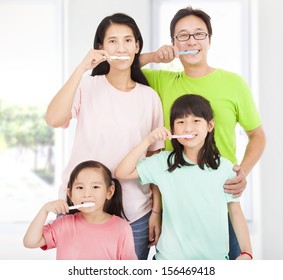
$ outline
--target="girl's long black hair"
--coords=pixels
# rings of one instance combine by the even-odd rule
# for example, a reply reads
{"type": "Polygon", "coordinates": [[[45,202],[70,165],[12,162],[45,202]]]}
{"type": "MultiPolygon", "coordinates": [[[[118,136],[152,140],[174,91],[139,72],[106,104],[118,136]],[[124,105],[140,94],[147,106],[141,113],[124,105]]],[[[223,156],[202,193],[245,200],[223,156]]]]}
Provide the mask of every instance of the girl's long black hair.
{"type": "MultiPolygon", "coordinates": [[[[172,132],[174,132],[174,123],[176,119],[185,117],[189,115],[193,115],[197,117],[203,118],[209,123],[213,118],[213,111],[208,100],[201,96],[193,94],[186,94],[176,99],[171,108],[170,117],[170,127],[172,132]]],[[[200,149],[197,162],[199,167],[202,169],[206,166],[216,170],[220,164],[220,155],[214,137],[214,129],[207,134],[203,147],[200,149]]],[[[192,165],[185,160],[183,156],[183,145],[179,143],[178,139],[172,139],[171,142],[172,142],[173,150],[170,154],[167,160],[168,166],[168,171],[171,172],[178,168],[182,166],[188,166],[192,165]]]]}
{"type": "MultiPolygon", "coordinates": [[[[75,167],[70,176],[67,188],[72,192],[72,188],[75,180],[80,172],[84,169],[89,168],[93,168],[100,169],[103,175],[106,184],[109,188],[112,184],[116,187],[113,195],[111,199],[105,201],[104,208],[103,210],[107,213],[118,216],[127,220],[128,220],[125,214],[122,202],[122,187],[118,179],[112,177],[111,171],[107,167],[101,163],[93,160],[89,160],[80,163],[75,167]]],[[[67,197],[67,202],[69,206],[74,205],[68,195],[67,197]]],[[[74,210],[70,210],[69,214],[73,214],[80,211],[76,209],[74,210]]]]}
{"type": "MultiPolygon", "coordinates": [[[[107,30],[111,24],[118,24],[125,25],[131,28],[133,32],[135,39],[139,44],[139,50],[135,57],[133,62],[131,66],[131,77],[133,81],[149,86],[149,84],[147,80],[140,69],[139,58],[143,45],[143,41],[141,33],[134,19],[126,14],[120,13],[116,13],[112,15],[105,17],[101,22],[97,28],[94,40],[93,47],[95,49],[99,49],[103,44],[105,36],[107,30]]],[[[92,70],[91,76],[100,75],[104,75],[108,73],[110,69],[110,65],[106,60],[97,66],[92,70]]]]}

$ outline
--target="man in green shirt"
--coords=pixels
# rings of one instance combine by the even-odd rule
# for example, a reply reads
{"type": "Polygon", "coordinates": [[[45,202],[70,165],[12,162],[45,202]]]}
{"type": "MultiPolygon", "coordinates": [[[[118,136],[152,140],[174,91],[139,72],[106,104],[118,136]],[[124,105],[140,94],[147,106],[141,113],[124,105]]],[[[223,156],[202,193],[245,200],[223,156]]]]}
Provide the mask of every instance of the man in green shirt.
{"type": "MultiPolygon", "coordinates": [[[[225,191],[229,193],[233,193],[235,197],[240,197],[246,186],[246,177],[250,172],[259,159],[264,149],[265,143],[265,137],[260,118],[250,90],[245,81],[238,75],[222,69],[215,69],[208,65],[207,56],[211,41],[212,29],[209,16],[205,12],[189,7],[178,11],[171,21],[170,30],[172,45],[163,46],[155,52],[142,54],[140,58],[140,63],[142,66],[152,62],[159,63],[163,62],[167,63],[172,61],[175,58],[179,58],[184,68],[181,73],[162,70],[156,70],[144,69],[143,72],[148,80],[151,87],[159,93],[162,102],[166,127],[169,128],[169,114],[171,106],[176,98],[184,94],[192,93],[201,95],[209,100],[213,109],[215,118],[215,135],[216,143],[221,155],[225,157],[235,164],[234,170],[237,172],[237,177],[227,181],[224,187],[225,191]],[[236,155],[236,139],[235,128],[238,123],[245,131],[248,137],[248,141],[243,158],[238,166],[236,155]]],[[[235,259],[240,253],[236,238],[231,228],[230,241],[230,259],[235,259]]],[[[170,149],[170,144],[166,142],[166,149],[170,149]]]]}

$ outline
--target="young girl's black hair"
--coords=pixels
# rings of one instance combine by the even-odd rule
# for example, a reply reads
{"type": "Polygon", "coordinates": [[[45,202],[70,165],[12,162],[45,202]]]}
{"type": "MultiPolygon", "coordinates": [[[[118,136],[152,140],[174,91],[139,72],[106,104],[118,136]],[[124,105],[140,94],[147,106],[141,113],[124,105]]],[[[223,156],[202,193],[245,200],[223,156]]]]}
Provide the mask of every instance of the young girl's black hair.
{"type": "MultiPolygon", "coordinates": [[[[107,187],[114,185],[115,189],[114,193],[111,199],[107,200],[104,205],[104,211],[109,214],[118,216],[127,220],[128,220],[125,214],[122,202],[122,187],[120,183],[116,178],[112,178],[111,172],[106,166],[99,162],[93,160],[90,160],[79,163],[72,172],[67,186],[71,193],[74,182],[79,174],[83,169],[90,168],[95,168],[101,170],[107,187]]],[[[69,206],[74,205],[68,195],[67,197],[67,202],[69,206]]],[[[69,214],[73,214],[80,211],[76,209],[74,210],[70,210],[69,214]]]]}
{"type": "MultiPolygon", "coordinates": [[[[125,14],[121,13],[115,13],[115,14],[105,17],[98,26],[96,32],[93,45],[94,49],[100,49],[103,43],[105,36],[107,30],[111,24],[120,24],[125,25],[131,28],[133,32],[135,39],[139,44],[139,50],[135,57],[133,62],[131,66],[131,77],[133,81],[149,86],[149,84],[147,80],[140,69],[139,58],[143,45],[143,41],[141,33],[136,23],[133,18],[125,14]]],[[[110,69],[110,65],[106,60],[97,66],[92,70],[91,76],[100,75],[104,75],[108,73],[110,69]]]]}
{"type": "MultiPolygon", "coordinates": [[[[213,111],[208,100],[201,96],[193,94],[186,94],[176,99],[171,108],[170,117],[170,127],[173,134],[174,132],[174,123],[176,119],[185,117],[189,115],[193,115],[197,117],[203,118],[209,123],[213,118],[213,111]]],[[[217,169],[220,164],[220,156],[219,151],[216,145],[214,137],[214,129],[207,134],[203,147],[199,151],[197,163],[200,168],[204,170],[204,165],[213,169],[217,169]]],[[[192,165],[185,160],[183,156],[183,145],[179,143],[178,139],[172,139],[173,152],[169,156],[167,160],[168,166],[168,171],[170,172],[174,171],[177,167],[186,166],[192,165]]]]}

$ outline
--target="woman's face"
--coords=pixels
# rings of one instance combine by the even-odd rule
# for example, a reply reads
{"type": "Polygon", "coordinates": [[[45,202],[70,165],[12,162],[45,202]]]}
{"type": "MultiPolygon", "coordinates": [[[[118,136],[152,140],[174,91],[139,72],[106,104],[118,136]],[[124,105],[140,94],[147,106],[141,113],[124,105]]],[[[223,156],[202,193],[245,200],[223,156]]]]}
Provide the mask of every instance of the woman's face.
{"type": "Polygon", "coordinates": [[[106,51],[111,56],[128,56],[131,58],[128,60],[114,60],[110,61],[110,66],[115,66],[121,68],[130,67],[134,59],[135,55],[139,50],[139,41],[137,43],[132,30],[129,26],[121,24],[111,24],[107,30],[103,42],[102,49],[106,51]]]}
{"type": "MultiPolygon", "coordinates": [[[[179,51],[197,50],[197,54],[192,54],[180,55],[180,59],[183,64],[198,64],[207,63],[207,55],[210,45],[210,37],[206,35],[206,38],[202,40],[197,40],[192,36],[190,36],[189,40],[181,42],[174,38],[173,44],[178,47],[179,51]]],[[[192,16],[187,16],[183,18],[178,21],[175,27],[175,32],[174,36],[181,35],[185,35],[190,34],[190,35],[198,33],[204,33],[208,34],[208,30],[204,21],[198,17],[191,15],[192,16]]]]}

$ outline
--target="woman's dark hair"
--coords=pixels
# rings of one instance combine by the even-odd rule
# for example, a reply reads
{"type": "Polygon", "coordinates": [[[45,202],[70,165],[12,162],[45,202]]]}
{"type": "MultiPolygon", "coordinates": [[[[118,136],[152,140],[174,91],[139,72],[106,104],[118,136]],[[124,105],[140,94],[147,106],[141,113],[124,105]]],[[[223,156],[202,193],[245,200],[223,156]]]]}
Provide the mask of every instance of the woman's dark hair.
{"type": "MultiPolygon", "coordinates": [[[[131,66],[131,77],[133,81],[149,86],[149,84],[147,80],[140,69],[139,58],[143,45],[143,41],[141,33],[136,23],[133,18],[125,14],[121,13],[116,13],[106,17],[102,20],[97,28],[95,36],[93,45],[94,49],[99,49],[103,44],[105,36],[107,30],[111,24],[118,24],[125,25],[131,28],[133,32],[135,39],[139,44],[139,50],[135,57],[133,62],[131,66]]],[[[110,69],[109,62],[105,61],[96,66],[92,71],[91,76],[100,75],[104,75],[108,73],[110,69]]]]}
{"type": "MultiPolygon", "coordinates": [[[[99,162],[91,160],[82,162],[75,167],[70,176],[67,188],[72,192],[72,188],[75,181],[80,172],[84,169],[89,168],[95,168],[101,170],[106,184],[108,188],[112,185],[116,187],[113,195],[110,199],[105,201],[104,208],[103,210],[109,214],[118,216],[127,219],[124,210],[122,202],[122,187],[120,183],[116,178],[112,178],[111,172],[106,166],[99,162]]],[[[69,206],[74,205],[68,195],[67,197],[67,202],[69,206]]],[[[69,214],[74,214],[80,210],[70,210],[69,214]]]]}
{"type": "MultiPolygon", "coordinates": [[[[212,109],[208,100],[201,96],[193,94],[186,94],[176,99],[172,106],[170,116],[170,127],[173,134],[174,130],[174,123],[176,119],[185,117],[189,115],[193,115],[197,117],[203,118],[209,123],[213,118],[213,113],[212,109]]],[[[203,170],[205,165],[213,169],[218,169],[220,162],[220,156],[219,151],[216,145],[214,137],[214,129],[207,134],[203,147],[200,149],[197,162],[199,167],[203,170]]],[[[183,152],[184,146],[176,139],[172,139],[173,152],[169,156],[167,160],[168,166],[168,171],[170,172],[174,171],[178,167],[185,166],[189,166],[193,165],[185,161],[183,156],[183,152]]]]}
{"type": "Polygon", "coordinates": [[[193,9],[190,5],[189,7],[181,9],[176,13],[171,21],[170,26],[170,36],[172,41],[173,41],[175,34],[175,28],[178,21],[187,16],[195,16],[201,19],[206,25],[208,31],[209,37],[210,39],[212,35],[212,28],[210,20],[211,20],[210,16],[203,11],[199,9],[193,9]]]}

